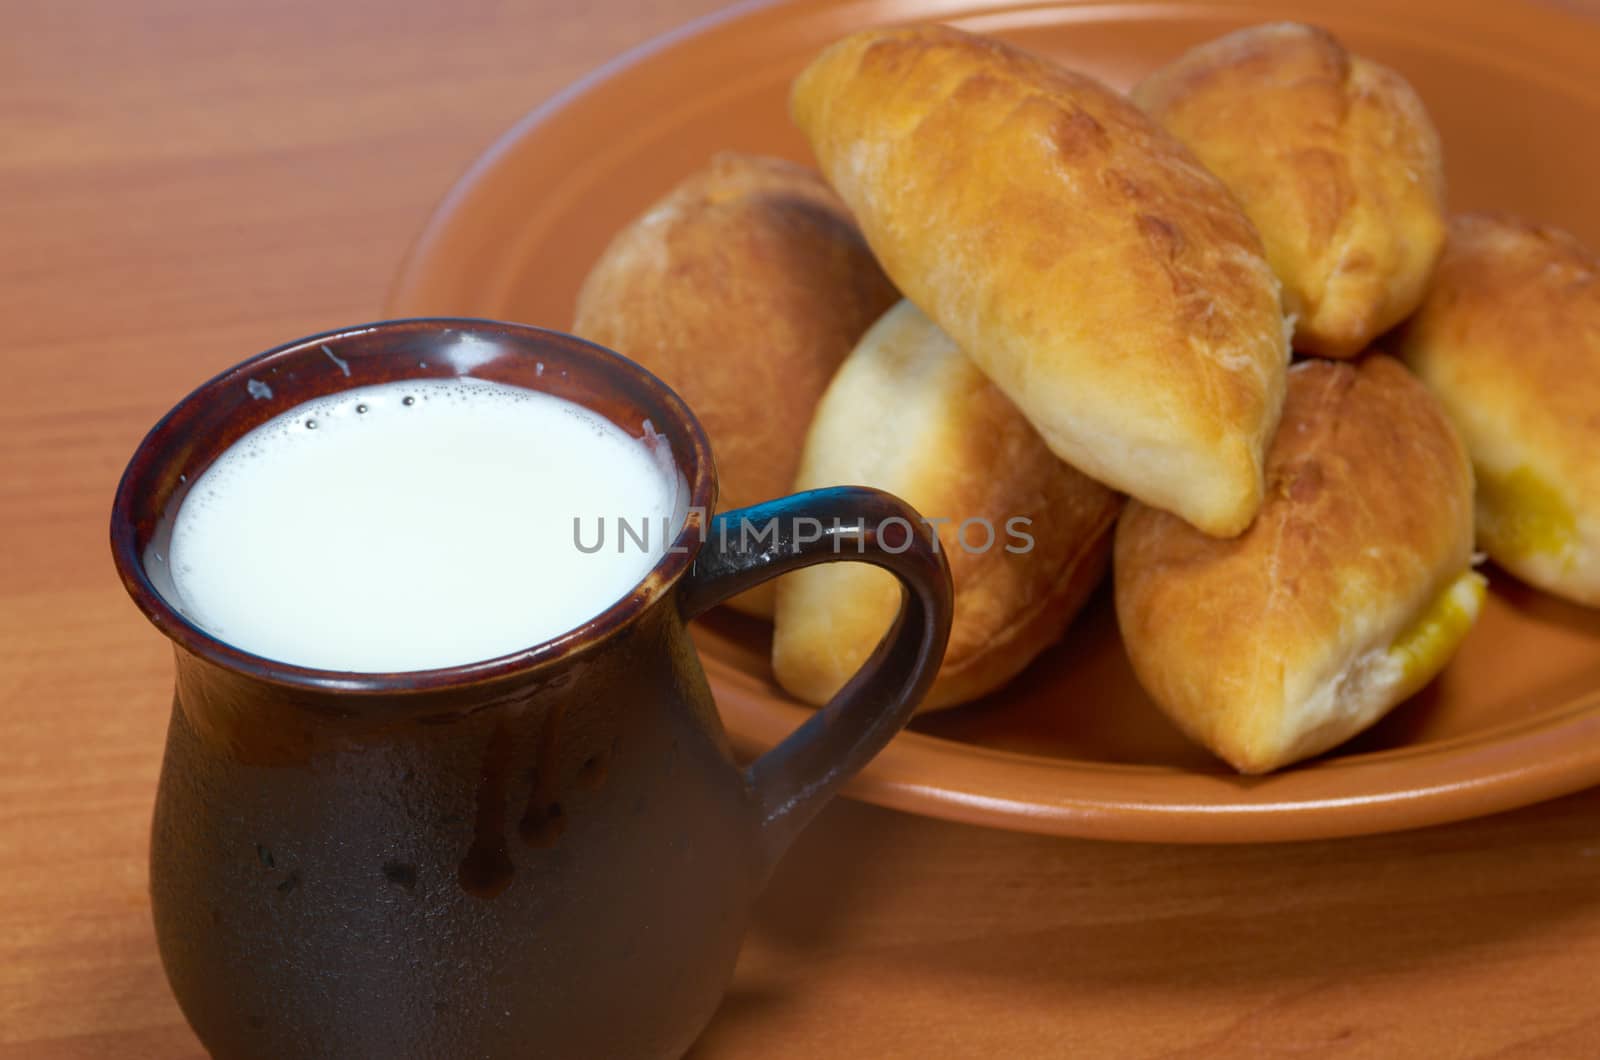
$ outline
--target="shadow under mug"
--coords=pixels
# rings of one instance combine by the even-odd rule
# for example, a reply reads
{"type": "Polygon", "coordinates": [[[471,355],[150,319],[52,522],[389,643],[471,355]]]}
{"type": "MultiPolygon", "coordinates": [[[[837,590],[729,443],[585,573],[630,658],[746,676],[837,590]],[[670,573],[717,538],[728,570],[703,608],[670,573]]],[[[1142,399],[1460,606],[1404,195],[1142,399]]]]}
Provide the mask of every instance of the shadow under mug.
{"type": "Polygon", "coordinates": [[[442,319],[385,322],[312,337],[258,356],[204,384],[159,422],[135,452],[115,498],[110,537],[118,570],[135,603],[175,645],[176,688],[153,820],[150,885],[159,949],[175,995],[204,1045],[220,1058],[505,1057],[662,1057],[682,1054],[711,1017],[730,977],[751,902],[798,829],[906,723],[938,668],[952,617],[949,572],[925,524],[898,498],[862,487],[813,491],[711,518],[716,482],[706,436],[680,398],[637,364],[575,337],[502,322],[442,319]],[[177,612],[162,556],[186,488],[243,433],[297,404],[353,386],[467,374],[552,393],[599,412],[631,434],[664,437],[683,483],[682,533],[637,589],[588,622],[550,641],[488,661],[415,673],[359,674],[309,669],[256,657],[213,638],[177,612]],[[834,701],[746,769],[734,761],[685,623],[725,598],[794,568],[839,559],[867,561],[892,571],[905,586],[900,616],[869,661],[834,701]],[[740,534],[744,518],[777,534],[740,534]]]}

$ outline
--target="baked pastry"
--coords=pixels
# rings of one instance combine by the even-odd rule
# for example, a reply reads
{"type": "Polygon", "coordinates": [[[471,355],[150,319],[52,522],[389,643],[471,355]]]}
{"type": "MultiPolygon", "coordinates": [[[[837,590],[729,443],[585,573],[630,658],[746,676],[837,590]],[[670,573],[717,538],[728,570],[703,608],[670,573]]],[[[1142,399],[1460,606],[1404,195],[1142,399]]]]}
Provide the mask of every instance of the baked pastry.
{"type": "Polygon", "coordinates": [[[1477,476],[1477,537],[1479,546],[1503,567],[1533,585],[1587,606],[1600,606],[1600,257],[1567,233],[1502,216],[1468,215],[1453,220],[1449,240],[1426,301],[1401,334],[1398,351],[1438,397],[1465,439],[1477,476]]]}
{"type": "MultiPolygon", "coordinates": [[[[722,152],[614,237],[587,277],[578,298],[574,333],[634,358],[673,387],[696,413],[710,438],[719,474],[719,511],[769,499],[789,493],[812,410],[834,372],[864,331],[898,298],[843,205],[814,171],[778,159],[722,152]]],[[[770,582],[730,601],[738,609],[769,617],[774,603],[770,582]]]]}
{"type": "MultiPolygon", "coordinates": [[[[941,669],[921,709],[936,709],[977,698],[1005,683],[1062,633],[1104,573],[1109,559],[1110,533],[1122,498],[1056,458],[1011,402],[911,302],[901,302],[870,330],[840,369],[819,406],[806,443],[796,488],[803,489],[850,483],[876,486],[903,497],[933,523],[950,566],[955,591],[953,628],[941,669]]],[[[894,576],[861,563],[833,563],[788,574],[779,584],[772,659],[777,679],[789,692],[813,704],[824,704],[857,670],[890,627],[902,599],[894,576]]]]}
{"type": "Polygon", "coordinates": [[[1478,614],[1484,579],[1471,570],[1473,522],[1471,469],[1464,446],[1430,392],[1393,358],[1375,354],[1353,364],[1306,360],[1290,370],[1283,420],[1267,459],[1268,497],[1251,529],[1232,541],[1208,539],[1172,516],[1131,503],[1118,524],[1114,556],[1117,616],[1127,651],[1140,683],[1175,723],[1243,773],[1262,773],[1331,748],[1359,732],[1431,679],[1450,658],[1478,614]]]}
{"type": "Polygon", "coordinates": [[[1245,529],[1261,501],[1261,458],[1278,416],[1288,352],[1277,286],[1252,227],[1226,189],[1181,144],[1129,101],[1100,83],[1007,45],[939,26],[861,31],[833,45],[812,62],[792,86],[791,108],[831,183],[851,209],[886,272],[1020,408],[1057,456],[1103,482],[1181,516],[1209,534],[1230,535],[1245,529]]]}
{"type": "Polygon", "coordinates": [[[1445,236],[1444,185],[1439,137],[1415,91],[1400,75],[1372,61],[1349,54],[1331,34],[1293,22],[1250,27],[1198,46],[1142,81],[1132,98],[1187,145],[1234,193],[1260,234],[1269,261],[1283,284],[1284,305],[1295,321],[1294,347],[1309,353],[1342,358],[1358,355],[1374,338],[1406,317],[1421,300],[1445,236]]]}

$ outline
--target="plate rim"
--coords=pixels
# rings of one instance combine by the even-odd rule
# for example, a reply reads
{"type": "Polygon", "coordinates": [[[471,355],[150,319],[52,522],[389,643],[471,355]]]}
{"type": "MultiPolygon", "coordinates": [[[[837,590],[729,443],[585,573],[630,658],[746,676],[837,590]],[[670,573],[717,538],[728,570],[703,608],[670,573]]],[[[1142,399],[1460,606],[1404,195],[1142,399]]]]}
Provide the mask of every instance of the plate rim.
{"type": "MultiPolygon", "coordinates": [[[[1536,718],[1512,722],[1438,742],[1322,759],[1312,764],[1259,777],[1198,773],[1178,768],[1050,757],[962,743],[918,731],[904,731],[845,788],[845,794],[872,803],[961,823],[1063,837],[1188,844],[1240,844],[1325,839],[1403,831],[1511,810],[1600,784],[1600,686],[1536,718]],[[1081,794],[1082,783],[1063,797],[1051,799],[1020,789],[1058,772],[1073,775],[1090,784],[1098,779],[1114,792],[1118,782],[1168,773],[1216,785],[1215,801],[1081,794]],[[948,778],[935,785],[916,781],[950,759],[1005,759],[1004,783],[980,787],[948,778]],[[1391,770],[1396,753],[1447,763],[1450,768],[1435,770],[1427,783],[1362,785],[1363,773],[1391,770]],[[1504,760],[1494,769],[1483,769],[1480,763],[1485,756],[1504,760]],[[1240,798],[1241,788],[1271,797],[1240,798]]],[[[747,712],[744,697],[718,673],[729,664],[702,654],[721,713],[744,723],[728,727],[736,749],[748,755],[764,750],[779,718],[792,727],[810,714],[808,709],[784,701],[747,712]]]]}

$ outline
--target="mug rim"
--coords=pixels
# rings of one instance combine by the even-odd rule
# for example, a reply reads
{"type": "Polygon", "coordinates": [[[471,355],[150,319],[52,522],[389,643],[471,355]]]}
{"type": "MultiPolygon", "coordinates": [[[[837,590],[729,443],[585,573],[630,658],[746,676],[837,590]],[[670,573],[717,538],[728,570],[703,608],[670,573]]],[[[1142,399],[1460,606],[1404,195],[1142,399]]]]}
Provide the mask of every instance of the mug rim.
{"type": "MultiPolygon", "coordinates": [[[[197,386],[172,406],[140,440],[119,481],[111,512],[110,539],[114,562],[125,589],[146,618],[179,649],[230,672],[270,684],[310,692],[389,696],[462,689],[541,669],[604,642],[630,626],[668,594],[696,559],[716,496],[715,469],[705,429],[680,396],[660,378],[636,362],[608,348],[570,334],[527,324],[481,318],[440,316],[390,319],[333,329],[276,346],[238,362],[197,386]],[[173,428],[227,386],[248,387],[254,377],[277,364],[341,348],[374,335],[414,335],[433,332],[473,334],[507,340],[500,354],[537,360],[536,346],[556,347],[569,356],[588,360],[605,371],[623,372],[671,417],[656,430],[670,439],[672,462],[687,482],[689,493],[684,523],[656,563],[630,591],[586,621],[550,639],[499,656],[445,667],[380,673],[317,668],[268,658],[235,646],[212,635],[172,605],[150,578],[143,555],[151,534],[142,534],[135,506],[166,474],[175,474],[176,448],[185,438],[173,428]]],[[[299,399],[296,404],[340,391],[330,388],[299,399]]],[[[243,430],[216,454],[236,444],[243,430]]],[[[377,356],[403,356],[397,351],[384,351],[377,356]]],[[[414,378],[452,378],[418,373],[414,378]]]]}

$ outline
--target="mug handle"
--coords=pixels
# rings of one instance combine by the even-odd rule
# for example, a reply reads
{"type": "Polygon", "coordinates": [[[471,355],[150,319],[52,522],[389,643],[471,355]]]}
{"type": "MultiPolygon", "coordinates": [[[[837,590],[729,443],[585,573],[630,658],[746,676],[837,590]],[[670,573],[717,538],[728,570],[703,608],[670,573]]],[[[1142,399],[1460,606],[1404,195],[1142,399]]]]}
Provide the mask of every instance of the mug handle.
{"type": "Polygon", "coordinates": [[[680,611],[687,620],[762,582],[800,568],[842,560],[867,562],[888,570],[903,583],[902,605],[895,621],[864,665],[824,707],[748,767],[746,779],[756,797],[769,869],[825,803],[906,725],[937,674],[952,625],[953,591],[947,563],[928,524],[907,503],[884,491],[849,485],[810,491],[716,515],[680,593],[680,611]]]}

